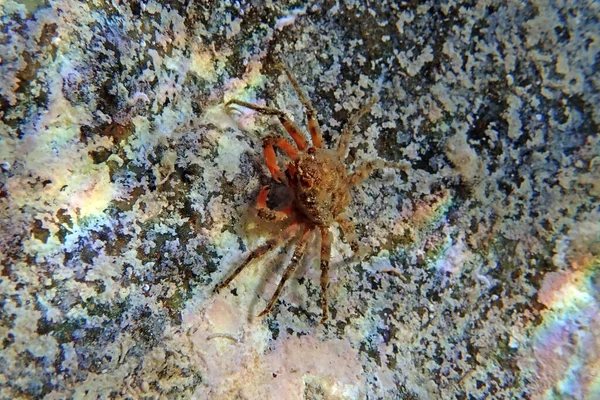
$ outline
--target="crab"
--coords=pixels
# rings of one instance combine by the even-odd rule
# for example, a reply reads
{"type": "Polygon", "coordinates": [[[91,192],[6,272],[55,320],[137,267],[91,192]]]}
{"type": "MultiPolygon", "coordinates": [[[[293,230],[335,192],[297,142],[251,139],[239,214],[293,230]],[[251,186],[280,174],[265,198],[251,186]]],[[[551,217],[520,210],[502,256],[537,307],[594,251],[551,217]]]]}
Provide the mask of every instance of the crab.
{"type": "Polygon", "coordinates": [[[327,297],[332,239],[330,228],[335,222],[339,225],[354,252],[359,248],[352,220],[344,213],[351,200],[351,189],[369,177],[372,171],[385,167],[404,168],[403,164],[393,163],[378,159],[365,162],[350,173],[345,164],[352,132],[361,117],[367,113],[378,100],[375,96],[349,119],[340,136],[338,144],[333,149],[325,148],[315,109],[291,72],[285,65],[278,65],[279,69],[283,70],[304,107],[312,145],[296,123],[283,111],[231,98],[225,105],[226,108],[235,105],[247,108],[262,114],[276,116],[294,142],[293,143],[281,135],[269,135],[264,138],[262,144],[264,157],[272,178],[277,182],[287,184],[293,193],[292,203],[278,211],[267,207],[267,200],[270,189],[269,184],[261,188],[256,201],[257,215],[263,219],[273,222],[287,220],[287,224],[278,235],[267,240],[265,244],[250,252],[245,261],[232,271],[229,276],[215,287],[215,292],[225,288],[254,260],[296,237],[300,238],[289,264],[285,269],[276,289],[265,308],[257,317],[263,317],[269,313],[280,296],[287,282],[298,266],[306,252],[308,241],[312,232],[317,231],[321,235],[320,252],[320,297],[322,313],[321,324],[328,320],[328,301],[327,297]],[[278,167],[275,147],[281,149],[289,158],[284,175],[278,167]]]}

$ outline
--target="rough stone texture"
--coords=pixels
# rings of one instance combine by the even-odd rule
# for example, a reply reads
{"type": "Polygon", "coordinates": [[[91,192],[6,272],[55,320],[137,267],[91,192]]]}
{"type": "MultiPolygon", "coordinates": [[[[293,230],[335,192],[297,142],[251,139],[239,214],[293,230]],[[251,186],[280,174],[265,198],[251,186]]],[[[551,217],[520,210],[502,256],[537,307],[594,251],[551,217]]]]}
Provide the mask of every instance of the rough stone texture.
{"type": "Polygon", "coordinates": [[[600,398],[600,148],[598,130],[600,119],[600,8],[594,1],[385,2],[216,1],[1,1],[0,37],[0,399],[58,398],[363,399],[600,398]],[[251,208],[260,185],[272,183],[261,155],[260,137],[281,129],[274,120],[243,109],[223,110],[223,102],[235,98],[277,106],[303,123],[302,107],[285,77],[273,67],[279,59],[287,63],[317,107],[327,144],[335,143],[346,120],[374,94],[381,98],[355,132],[348,161],[351,168],[371,158],[410,162],[409,173],[385,169],[354,190],[350,211],[366,254],[357,259],[335,225],[329,323],[319,326],[318,239],[270,316],[256,319],[274,289],[291,248],[257,261],[218,295],[211,289],[244,258],[245,253],[282,228],[259,221],[251,208]]]}

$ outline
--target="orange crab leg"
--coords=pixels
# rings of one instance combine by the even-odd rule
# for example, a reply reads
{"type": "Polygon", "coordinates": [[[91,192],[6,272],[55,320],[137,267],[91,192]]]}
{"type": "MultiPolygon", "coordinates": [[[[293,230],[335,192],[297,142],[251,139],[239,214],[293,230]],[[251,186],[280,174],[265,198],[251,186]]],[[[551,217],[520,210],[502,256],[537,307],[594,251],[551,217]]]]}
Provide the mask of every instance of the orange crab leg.
{"type": "Polygon", "coordinates": [[[315,147],[319,148],[323,148],[323,143],[322,134],[320,128],[316,119],[316,113],[314,114],[307,114],[308,126],[312,141],[315,147]]]}
{"type": "Polygon", "coordinates": [[[267,167],[268,167],[273,178],[276,182],[280,183],[283,176],[277,165],[277,161],[273,146],[265,146],[263,149],[263,153],[266,161],[267,167]]]}
{"type": "Polygon", "coordinates": [[[304,151],[308,148],[308,143],[306,139],[297,124],[296,124],[284,115],[278,117],[280,121],[288,133],[292,138],[296,144],[299,150],[304,151]]]}
{"type": "Polygon", "coordinates": [[[296,79],[285,65],[281,63],[277,66],[284,71],[305,109],[307,119],[308,127],[314,147],[319,148],[323,148],[323,143],[322,134],[316,116],[317,113],[309,99],[301,88],[296,79]]]}
{"type": "Polygon", "coordinates": [[[298,157],[297,151],[291,143],[281,136],[269,135],[263,141],[263,153],[268,167],[273,178],[276,182],[280,183],[284,176],[278,167],[276,155],[273,146],[276,146],[282,149],[292,160],[296,160],[298,157]]]}
{"type": "Polygon", "coordinates": [[[267,200],[268,194],[270,190],[268,186],[263,186],[260,191],[258,196],[256,205],[258,216],[265,220],[272,221],[280,221],[286,219],[291,216],[293,208],[292,204],[286,207],[281,210],[274,210],[270,209],[267,205],[267,200]]]}
{"type": "Polygon", "coordinates": [[[225,107],[227,107],[231,104],[236,104],[240,106],[245,107],[266,115],[275,115],[295,142],[299,150],[304,151],[308,148],[308,143],[306,139],[297,124],[296,124],[283,112],[274,108],[261,106],[236,99],[232,99],[225,103],[225,107]]]}

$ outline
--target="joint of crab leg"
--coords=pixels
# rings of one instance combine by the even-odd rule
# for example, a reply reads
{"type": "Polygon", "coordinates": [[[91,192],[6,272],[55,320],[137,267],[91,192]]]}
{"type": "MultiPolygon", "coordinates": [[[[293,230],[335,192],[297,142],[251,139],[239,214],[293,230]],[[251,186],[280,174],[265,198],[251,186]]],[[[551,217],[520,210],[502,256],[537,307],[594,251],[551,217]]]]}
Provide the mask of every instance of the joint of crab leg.
{"type": "Polygon", "coordinates": [[[323,144],[322,133],[317,118],[317,113],[308,97],[301,88],[291,71],[282,63],[278,63],[276,67],[283,70],[304,107],[306,115],[308,127],[313,145],[318,148],[322,148],[323,144]]]}
{"type": "Polygon", "coordinates": [[[261,106],[236,99],[231,99],[225,103],[225,107],[229,107],[232,103],[258,112],[267,115],[275,115],[296,144],[299,150],[304,151],[308,147],[308,143],[306,139],[297,124],[292,121],[286,114],[280,110],[274,108],[261,106]]]}

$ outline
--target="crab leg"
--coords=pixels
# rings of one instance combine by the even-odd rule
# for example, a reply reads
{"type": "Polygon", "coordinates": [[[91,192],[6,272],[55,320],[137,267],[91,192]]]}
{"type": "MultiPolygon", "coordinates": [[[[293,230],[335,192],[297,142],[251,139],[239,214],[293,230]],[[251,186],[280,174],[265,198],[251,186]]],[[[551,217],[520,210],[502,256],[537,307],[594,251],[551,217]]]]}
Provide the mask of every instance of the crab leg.
{"type": "Polygon", "coordinates": [[[295,142],[299,150],[304,151],[308,148],[308,143],[306,139],[297,124],[296,124],[283,112],[277,109],[269,107],[265,107],[235,99],[231,99],[224,105],[227,107],[232,104],[236,104],[240,106],[245,107],[266,115],[275,115],[295,142]]]}
{"type": "Polygon", "coordinates": [[[296,160],[298,157],[297,149],[287,140],[281,136],[273,135],[269,135],[263,139],[263,152],[267,165],[274,180],[279,183],[285,178],[277,165],[277,160],[273,146],[276,146],[282,149],[292,160],[296,160]]]}
{"type": "Polygon", "coordinates": [[[322,226],[320,227],[321,235],[321,250],[320,261],[321,275],[320,279],[321,293],[321,300],[322,314],[321,323],[325,323],[328,318],[328,312],[327,289],[329,282],[329,274],[328,276],[331,251],[331,243],[332,241],[331,234],[328,228],[322,226]]]}
{"type": "Polygon", "coordinates": [[[261,189],[257,198],[257,204],[256,204],[258,216],[264,220],[273,221],[280,221],[285,219],[291,216],[293,207],[291,204],[283,209],[281,210],[274,210],[270,209],[267,205],[267,197],[270,190],[268,186],[263,186],[261,189]]]}
{"type": "Polygon", "coordinates": [[[410,164],[406,163],[402,163],[392,162],[381,160],[370,160],[360,165],[348,178],[348,183],[350,186],[354,186],[360,183],[367,178],[368,178],[373,171],[378,169],[389,168],[401,169],[407,172],[410,168],[410,164]]]}
{"type": "Polygon", "coordinates": [[[358,242],[355,231],[354,223],[347,217],[339,216],[336,220],[343,232],[345,237],[346,241],[350,243],[352,251],[357,252],[358,250],[358,242]]]}
{"type": "Polygon", "coordinates": [[[307,245],[307,240],[309,233],[313,231],[306,226],[303,235],[298,245],[295,250],[290,263],[285,270],[283,275],[274,293],[268,303],[266,307],[257,317],[262,317],[268,314],[279,297],[287,281],[292,275],[305,253],[307,245]]]}
{"type": "Polygon", "coordinates": [[[305,109],[308,127],[314,147],[319,148],[323,148],[323,142],[321,130],[316,117],[317,113],[309,99],[299,85],[295,78],[286,66],[282,62],[277,66],[284,71],[305,109]]]}
{"type": "Polygon", "coordinates": [[[272,249],[289,240],[294,236],[299,225],[297,221],[294,221],[287,227],[276,237],[269,240],[263,245],[253,250],[243,263],[238,266],[227,278],[215,287],[214,291],[217,292],[228,286],[235,277],[253,260],[263,255],[272,249]]]}
{"type": "Polygon", "coordinates": [[[352,132],[356,126],[360,118],[367,113],[378,100],[378,96],[374,96],[373,98],[354,114],[346,124],[340,137],[337,149],[337,154],[344,160],[347,156],[348,152],[348,148],[351,137],[352,132]]]}

